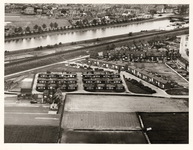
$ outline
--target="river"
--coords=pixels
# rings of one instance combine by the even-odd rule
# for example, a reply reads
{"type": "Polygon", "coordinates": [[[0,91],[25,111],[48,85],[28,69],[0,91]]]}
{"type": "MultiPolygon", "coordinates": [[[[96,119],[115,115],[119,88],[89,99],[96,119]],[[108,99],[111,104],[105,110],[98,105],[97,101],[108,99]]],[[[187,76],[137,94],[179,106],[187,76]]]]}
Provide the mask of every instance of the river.
{"type": "Polygon", "coordinates": [[[65,43],[78,41],[82,40],[86,40],[96,38],[106,37],[111,36],[129,33],[130,32],[139,32],[142,30],[146,30],[159,29],[168,30],[174,28],[173,26],[168,27],[166,27],[172,23],[167,19],[163,19],[165,20],[159,20],[150,22],[140,23],[114,27],[106,27],[108,28],[103,27],[99,29],[96,29],[84,31],[75,32],[63,33],[62,34],[42,36],[34,38],[29,39],[6,41],[4,47],[5,45],[5,50],[11,51],[23,49],[31,48],[40,46],[53,45],[60,42],[65,43]]]}

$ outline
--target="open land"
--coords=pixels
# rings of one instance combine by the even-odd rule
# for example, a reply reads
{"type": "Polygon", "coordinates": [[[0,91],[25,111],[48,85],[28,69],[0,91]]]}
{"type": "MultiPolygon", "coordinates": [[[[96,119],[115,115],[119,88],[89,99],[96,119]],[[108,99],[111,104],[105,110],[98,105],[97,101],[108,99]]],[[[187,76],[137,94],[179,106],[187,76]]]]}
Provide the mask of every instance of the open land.
{"type": "Polygon", "coordinates": [[[189,143],[188,124],[188,114],[187,112],[183,112],[181,113],[140,113],[142,119],[145,127],[147,128],[151,127],[152,129],[152,130],[147,132],[148,137],[149,137],[152,144],[185,144],[189,143]]]}
{"type": "Polygon", "coordinates": [[[118,112],[120,113],[114,112],[86,112],[80,111],[82,112],[64,112],[63,125],[62,123],[63,128],[73,129],[88,130],[139,130],[141,129],[139,121],[137,116],[136,113],[130,113],[118,112]]]}
{"type": "Polygon", "coordinates": [[[7,143],[57,143],[59,134],[59,114],[48,114],[49,107],[48,104],[39,104],[33,105],[29,103],[29,100],[23,100],[19,102],[17,100],[17,96],[13,95],[6,95],[4,105],[4,114],[5,118],[4,123],[4,142],[7,143]]]}
{"type": "Polygon", "coordinates": [[[188,108],[186,104],[186,100],[180,99],[159,98],[151,97],[144,97],[126,96],[122,96],[102,95],[68,95],[66,99],[65,110],[66,111],[94,111],[115,112],[164,112],[187,112],[188,108]]]}
{"type": "Polygon", "coordinates": [[[5,16],[5,22],[12,22],[11,24],[18,27],[25,27],[29,26],[31,30],[32,29],[33,29],[35,25],[42,26],[44,24],[46,24],[47,27],[51,27],[50,26],[51,21],[53,23],[57,22],[55,23],[57,23],[59,27],[69,26],[71,24],[67,21],[69,20],[64,19],[60,19],[50,18],[49,20],[47,16],[43,16],[27,15],[28,16],[24,15],[19,15],[17,16],[5,16]]]}
{"type": "Polygon", "coordinates": [[[145,144],[147,143],[145,139],[142,131],[110,131],[112,132],[106,131],[70,131],[66,131],[66,137],[62,139],[62,143],[90,143],[95,144],[93,143],[102,144],[140,144],[145,144]]]}

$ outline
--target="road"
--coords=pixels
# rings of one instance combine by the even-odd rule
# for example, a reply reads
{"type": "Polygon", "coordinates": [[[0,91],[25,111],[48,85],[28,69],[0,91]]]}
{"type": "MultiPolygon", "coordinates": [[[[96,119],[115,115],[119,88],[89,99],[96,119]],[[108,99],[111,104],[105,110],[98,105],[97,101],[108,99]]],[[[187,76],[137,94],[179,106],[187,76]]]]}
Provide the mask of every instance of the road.
{"type": "Polygon", "coordinates": [[[49,109],[49,105],[47,104],[30,104],[29,100],[25,100],[17,101],[17,97],[15,96],[10,96],[6,95],[5,97],[4,106],[4,124],[7,125],[41,125],[50,126],[59,126],[60,116],[59,114],[48,114],[49,109]]]}

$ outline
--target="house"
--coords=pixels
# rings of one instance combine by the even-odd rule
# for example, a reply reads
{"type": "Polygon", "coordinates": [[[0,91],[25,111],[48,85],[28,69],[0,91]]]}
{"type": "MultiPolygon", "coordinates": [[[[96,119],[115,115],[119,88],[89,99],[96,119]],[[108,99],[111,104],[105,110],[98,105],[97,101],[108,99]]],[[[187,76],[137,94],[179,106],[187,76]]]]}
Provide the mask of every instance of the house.
{"type": "Polygon", "coordinates": [[[115,91],[120,92],[126,91],[125,90],[125,89],[123,85],[121,84],[117,84],[115,88],[115,91]]]}
{"type": "Polygon", "coordinates": [[[42,91],[46,90],[46,85],[44,84],[36,84],[36,90],[40,92],[44,92],[42,91]]]}
{"type": "Polygon", "coordinates": [[[37,9],[36,12],[37,15],[41,15],[43,11],[42,9],[37,9]]]}
{"type": "Polygon", "coordinates": [[[189,67],[189,62],[185,59],[182,57],[181,57],[177,59],[176,62],[178,64],[183,68],[188,71],[189,67]]]}
{"type": "Polygon", "coordinates": [[[69,91],[72,91],[77,90],[78,87],[77,84],[69,84],[67,87],[68,92],[69,91]]]}
{"type": "Polygon", "coordinates": [[[104,90],[105,88],[105,84],[96,84],[96,90],[104,90]]]}
{"type": "Polygon", "coordinates": [[[90,91],[91,89],[91,91],[94,90],[95,90],[95,85],[93,84],[85,84],[83,86],[85,91],[86,90],[90,91]]]}
{"type": "Polygon", "coordinates": [[[35,14],[34,9],[33,7],[28,7],[24,10],[24,14],[32,15],[35,14]]]}
{"type": "Polygon", "coordinates": [[[115,84],[106,84],[106,90],[114,90],[116,86],[115,84]]]}
{"type": "Polygon", "coordinates": [[[156,75],[156,74],[152,72],[148,72],[142,69],[134,67],[135,66],[128,66],[128,68],[127,72],[132,74],[145,81],[158,87],[163,89],[167,89],[171,88],[171,84],[170,82],[159,75],[156,75]]]}

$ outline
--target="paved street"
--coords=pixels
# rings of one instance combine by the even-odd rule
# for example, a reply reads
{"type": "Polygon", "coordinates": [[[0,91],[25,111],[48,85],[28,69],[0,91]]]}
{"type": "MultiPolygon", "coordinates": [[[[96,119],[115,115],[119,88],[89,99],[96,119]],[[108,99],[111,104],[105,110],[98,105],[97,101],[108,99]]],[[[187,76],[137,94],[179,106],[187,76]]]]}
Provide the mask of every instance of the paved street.
{"type": "Polygon", "coordinates": [[[48,114],[49,109],[49,105],[47,104],[30,104],[29,100],[25,100],[17,101],[17,97],[15,96],[7,96],[5,97],[4,106],[4,113],[5,117],[4,122],[5,125],[42,125],[59,126],[59,116],[61,115],[55,114],[48,114]]]}

